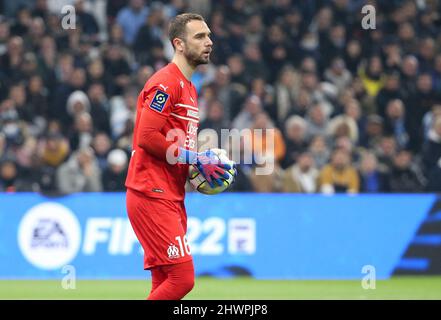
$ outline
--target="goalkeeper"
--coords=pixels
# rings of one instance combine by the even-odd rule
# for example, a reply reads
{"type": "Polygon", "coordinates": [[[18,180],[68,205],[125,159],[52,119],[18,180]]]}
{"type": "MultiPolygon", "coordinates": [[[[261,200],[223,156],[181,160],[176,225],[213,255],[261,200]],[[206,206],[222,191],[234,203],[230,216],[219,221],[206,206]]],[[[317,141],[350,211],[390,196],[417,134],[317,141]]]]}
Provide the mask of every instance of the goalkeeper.
{"type": "Polygon", "coordinates": [[[195,164],[210,184],[222,183],[218,179],[222,176],[227,177],[225,170],[230,169],[228,165],[216,162],[214,155],[211,151],[197,154],[197,131],[199,122],[196,90],[190,79],[197,65],[208,63],[213,44],[210,38],[210,30],[201,16],[196,14],[183,14],[174,18],[170,25],[169,36],[175,51],[172,62],[155,73],[147,82],[138,97],[136,119],[133,138],[133,149],[126,181],[126,203],[128,216],[134,231],[144,250],[144,269],[150,269],[152,276],[152,287],[147,299],[156,300],[181,300],[194,286],[194,266],[189,246],[186,237],[187,217],[184,205],[185,185],[188,174],[189,164],[195,164]]]}

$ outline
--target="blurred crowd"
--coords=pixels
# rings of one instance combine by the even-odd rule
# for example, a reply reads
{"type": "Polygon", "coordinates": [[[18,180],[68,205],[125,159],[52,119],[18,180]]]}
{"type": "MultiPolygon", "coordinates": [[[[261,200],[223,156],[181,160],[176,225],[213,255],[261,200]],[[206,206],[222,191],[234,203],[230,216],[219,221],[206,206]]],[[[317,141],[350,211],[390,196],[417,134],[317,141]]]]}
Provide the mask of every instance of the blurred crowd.
{"type": "MultiPolygon", "coordinates": [[[[260,129],[275,142],[274,153],[268,156],[275,169],[267,175],[258,175],[259,162],[238,165],[238,178],[231,191],[324,193],[347,192],[441,192],[441,0],[401,0],[379,1],[347,0],[268,0],[258,1],[236,0],[172,0],[159,2],[142,0],[0,0],[0,191],[30,191],[59,194],[93,191],[122,191],[130,156],[137,95],[151,75],[170,61],[174,51],[167,37],[168,21],[178,13],[197,12],[204,16],[211,30],[214,46],[210,64],[199,67],[192,80],[199,92],[200,136],[221,135],[221,129],[260,129]],[[361,8],[368,3],[376,8],[375,29],[363,29],[361,8]],[[76,28],[63,28],[64,5],[74,5],[76,28]]],[[[266,139],[254,139],[249,147],[259,149],[266,139]]]]}

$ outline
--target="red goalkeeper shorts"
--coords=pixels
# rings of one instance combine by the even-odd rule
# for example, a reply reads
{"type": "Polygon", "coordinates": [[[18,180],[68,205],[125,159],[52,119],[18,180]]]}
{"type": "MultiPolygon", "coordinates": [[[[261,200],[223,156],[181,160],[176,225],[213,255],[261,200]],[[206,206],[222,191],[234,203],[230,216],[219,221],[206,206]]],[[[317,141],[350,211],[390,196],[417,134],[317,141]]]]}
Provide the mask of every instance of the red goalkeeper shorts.
{"type": "Polygon", "coordinates": [[[137,191],[131,189],[127,189],[126,198],[126,203],[128,215],[130,221],[133,229],[144,250],[144,269],[149,269],[157,266],[174,264],[186,262],[192,260],[192,258],[186,236],[187,226],[187,217],[185,207],[183,201],[174,201],[148,197],[137,191]]]}

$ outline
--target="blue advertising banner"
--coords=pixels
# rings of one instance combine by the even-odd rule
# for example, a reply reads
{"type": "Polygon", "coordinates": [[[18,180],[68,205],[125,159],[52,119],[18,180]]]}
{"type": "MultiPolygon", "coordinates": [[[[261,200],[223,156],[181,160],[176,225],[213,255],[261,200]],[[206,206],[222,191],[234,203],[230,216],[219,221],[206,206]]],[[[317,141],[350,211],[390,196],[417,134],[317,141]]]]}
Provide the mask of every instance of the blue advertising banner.
{"type": "MultiPolygon", "coordinates": [[[[390,277],[427,214],[436,199],[436,195],[339,195],[333,196],[281,194],[242,194],[226,193],[211,197],[189,192],[186,199],[188,217],[188,228],[187,237],[190,243],[197,275],[229,276],[234,275],[250,275],[259,279],[358,279],[363,277],[363,268],[367,266],[374,267],[378,280],[390,277]]],[[[148,278],[151,274],[143,270],[143,253],[127,218],[124,193],[86,193],[54,198],[45,197],[37,194],[24,193],[20,194],[0,194],[0,278],[7,279],[30,278],[34,279],[61,278],[66,269],[74,267],[77,278],[102,279],[148,278]]]]}

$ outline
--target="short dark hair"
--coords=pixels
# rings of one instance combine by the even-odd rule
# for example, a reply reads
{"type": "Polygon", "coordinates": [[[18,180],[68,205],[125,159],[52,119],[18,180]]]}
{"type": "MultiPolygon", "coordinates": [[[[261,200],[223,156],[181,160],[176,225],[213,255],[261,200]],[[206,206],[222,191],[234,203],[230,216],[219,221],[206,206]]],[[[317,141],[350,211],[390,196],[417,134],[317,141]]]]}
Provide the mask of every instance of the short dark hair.
{"type": "Polygon", "coordinates": [[[185,38],[186,28],[187,23],[193,20],[205,21],[204,20],[204,19],[201,15],[193,13],[186,13],[178,15],[171,21],[169,28],[169,38],[174,48],[173,41],[176,38],[184,39],[185,38]]]}

